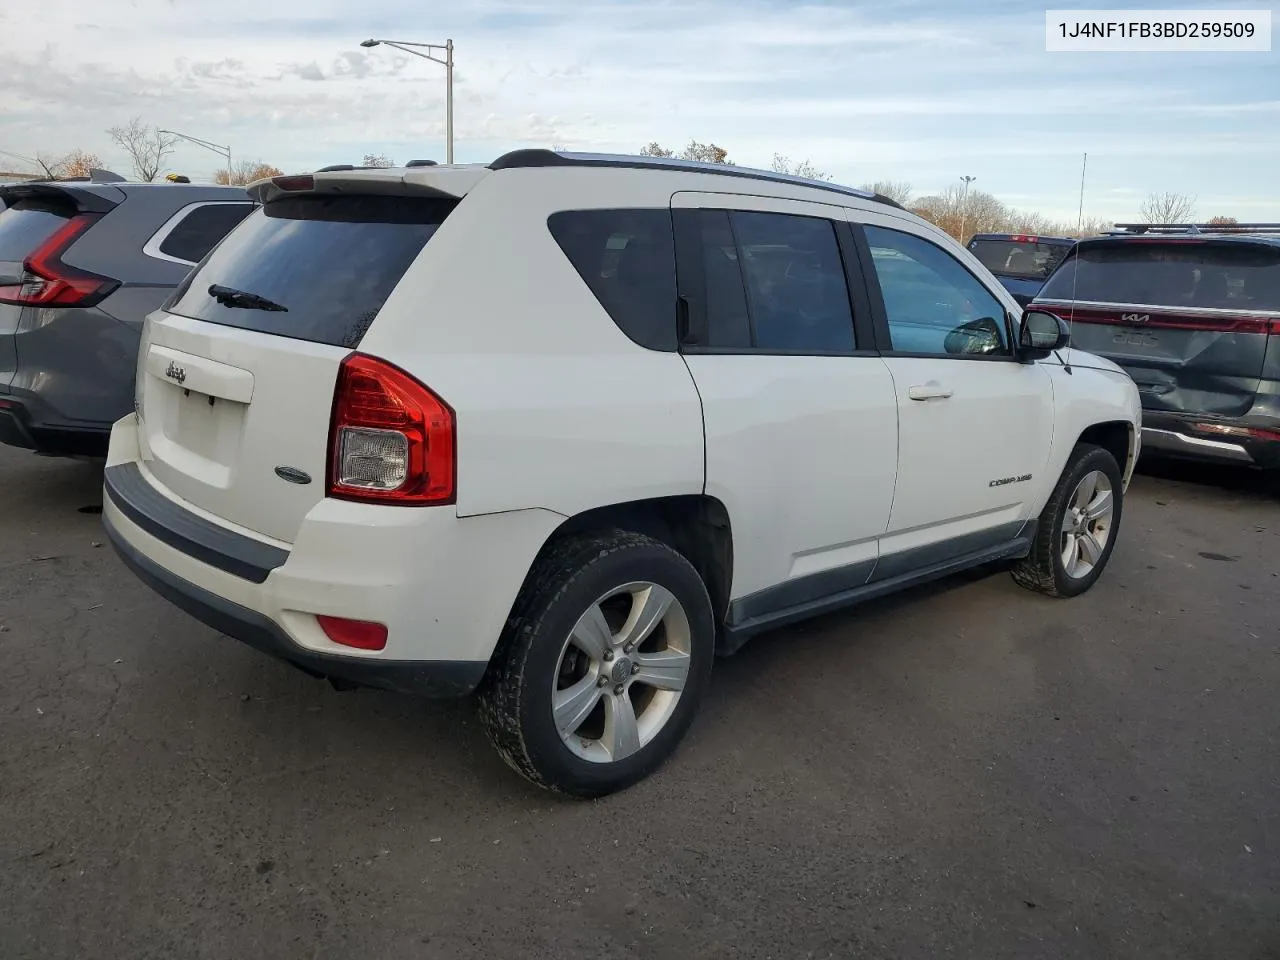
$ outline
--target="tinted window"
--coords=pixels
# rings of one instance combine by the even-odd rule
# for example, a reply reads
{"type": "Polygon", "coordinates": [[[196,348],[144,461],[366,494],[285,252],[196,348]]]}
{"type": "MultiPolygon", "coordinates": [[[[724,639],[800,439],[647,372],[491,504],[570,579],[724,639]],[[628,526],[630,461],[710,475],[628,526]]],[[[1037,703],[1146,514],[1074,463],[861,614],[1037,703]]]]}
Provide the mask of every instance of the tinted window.
{"type": "Polygon", "coordinates": [[[1001,276],[1032,280],[1045,280],[1071,248],[1071,244],[1036,242],[1012,239],[975,239],[970,242],[969,249],[992,273],[1001,276]]]}
{"type": "Polygon", "coordinates": [[[194,208],[166,235],[159,247],[160,253],[196,264],[234,227],[254,208],[249,203],[215,203],[201,205],[194,208]]]}
{"type": "Polygon", "coordinates": [[[707,324],[706,345],[712,347],[743,349],[752,347],[752,333],[745,286],[737,247],[727,211],[698,211],[696,220],[701,268],[705,282],[704,298],[707,324]]]}
{"type": "Polygon", "coordinates": [[[307,195],[276,200],[252,212],[178,289],[168,308],[171,312],[215,323],[310,341],[355,347],[396,284],[457,202],[398,196],[353,196],[307,195]],[[285,308],[282,312],[255,306],[230,306],[219,303],[208,291],[213,284],[252,294],[285,308]]]}
{"type": "Polygon", "coordinates": [[[0,207],[0,262],[21,262],[66,222],[72,211],[37,200],[19,200],[11,207],[0,207]]]}
{"type": "Polygon", "coordinates": [[[674,350],[676,346],[675,256],[670,211],[663,209],[613,209],[559,212],[549,217],[548,226],[558,245],[618,327],[635,342],[651,349],[674,350]]]}
{"type": "Polygon", "coordinates": [[[929,241],[904,232],[866,225],[865,232],[882,292],[893,351],[946,355],[998,355],[1008,353],[1004,323],[1005,309],[998,299],[952,256],[929,241]]]}
{"type": "Polygon", "coordinates": [[[846,280],[834,225],[826,219],[758,212],[733,212],[732,221],[748,295],[755,348],[767,351],[816,353],[851,352],[854,347],[853,320],[846,280]]]}
{"type": "Polygon", "coordinates": [[[1042,288],[1039,298],[1195,308],[1280,311],[1280,248],[1234,241],[1142,241],[1099,241],[1081,244],[1042,288]]]}

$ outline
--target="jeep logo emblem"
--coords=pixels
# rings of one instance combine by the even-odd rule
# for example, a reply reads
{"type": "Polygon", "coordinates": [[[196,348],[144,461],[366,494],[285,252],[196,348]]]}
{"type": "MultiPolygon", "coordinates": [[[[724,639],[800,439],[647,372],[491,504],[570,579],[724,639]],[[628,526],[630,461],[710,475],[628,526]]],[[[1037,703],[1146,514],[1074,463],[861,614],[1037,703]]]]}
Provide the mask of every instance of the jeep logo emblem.
{"type": "Polygon", "coordinates": [[[165,372],[166,376],[180,384],[184,382],[186,378],[185,370],[171,360],[165,372]]]}

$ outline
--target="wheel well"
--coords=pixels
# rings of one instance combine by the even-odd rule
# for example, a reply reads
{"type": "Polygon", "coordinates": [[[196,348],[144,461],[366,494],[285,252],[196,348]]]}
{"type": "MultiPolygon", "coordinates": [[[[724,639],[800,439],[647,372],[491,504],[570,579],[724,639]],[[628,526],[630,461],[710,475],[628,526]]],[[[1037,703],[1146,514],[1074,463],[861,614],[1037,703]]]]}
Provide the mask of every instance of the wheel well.
{"type": "Polygon", "coordinates": [[[573,516],[558,527],[543,550],[564,537],[610,529],[620,529],[643,534],[666,543],[686,558],[696,569],[706,585],[717,618],[722,620],[727,612],[732,579],[733,561],[732,534],[727,510],[719,500],[705,495],[686,495],[635,501],[596,508],[573,516]]]}
{"type": "Polygon", "coordinates": [[[1128,478],[1133,465],[1131,461],[1134,448],[1133,426],[1125,420],[1092,425],[1083,431],[1078,441],[1101,447],[1111,453],[1120,467],[1124,477],[1128,478]]]}

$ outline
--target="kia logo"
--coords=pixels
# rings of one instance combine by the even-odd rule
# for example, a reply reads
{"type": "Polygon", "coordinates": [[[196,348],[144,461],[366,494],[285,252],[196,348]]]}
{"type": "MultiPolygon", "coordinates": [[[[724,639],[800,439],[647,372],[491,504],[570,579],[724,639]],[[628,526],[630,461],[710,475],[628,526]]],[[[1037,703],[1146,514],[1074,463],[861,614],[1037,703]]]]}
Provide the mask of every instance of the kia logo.
{"type": "Polygon", "coordinates": [[[1124,313],[1121,318],[1123,322],[1138,325],[1147,323],[1151,320],[1149,314],[1124,313]]]}

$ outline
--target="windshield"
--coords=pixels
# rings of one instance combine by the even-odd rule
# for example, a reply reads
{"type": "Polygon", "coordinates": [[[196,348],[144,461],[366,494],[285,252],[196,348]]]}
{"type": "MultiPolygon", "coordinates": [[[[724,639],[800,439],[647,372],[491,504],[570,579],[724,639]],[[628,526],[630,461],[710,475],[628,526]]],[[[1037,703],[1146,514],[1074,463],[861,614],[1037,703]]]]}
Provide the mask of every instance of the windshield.
{"type": "Polygon", "coordinates": [[[245,218],[213,251],[176,292],[167,308],[170,312],[228,326],[337,346],[355,347],[407,269],[455,205],[457,201],[397,196],[305,195],[274,200],[245,218]]]}
{"type": "Polygon", "coordinates": [[[1013,277],[1032,280],[1044,280],[1062,260],[1071,247],[1070,243],[1053,243],[1038,241],[1020,241],[1011,239],[974,239],[969,246],[970,251],[993,273],[1000,276],[1013,277]]]}
{"type": "Polygon", "coordinates": [[[1163,242],[1145,241],[1098,241],[1083,245],[1050,279],[1038,295],[1043,299],[1192,308],[1280,311],[1280,248],[1259,244],[1180,240],[1163,242]]]}

